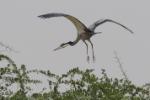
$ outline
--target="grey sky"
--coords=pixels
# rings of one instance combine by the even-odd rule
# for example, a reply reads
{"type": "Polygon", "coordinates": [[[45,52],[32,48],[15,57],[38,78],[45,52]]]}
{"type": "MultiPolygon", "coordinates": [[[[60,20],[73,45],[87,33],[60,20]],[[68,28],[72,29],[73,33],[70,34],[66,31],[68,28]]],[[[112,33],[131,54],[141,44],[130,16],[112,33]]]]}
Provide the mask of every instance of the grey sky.
{"type": "Polygon", "coordinates": [[[96,69],[95,73],[99,73],[101,68],[106,69],[109,74],[115,77],[122,77],[119,69],[115,61],[113,53],[115,49],[118,53],[123,63],[123,66],[127,73],[130,79],[137,84],[142,84],[150,82],[149,74],[150,68],[150,52],[149,54],[150,48],[148,44],[150,41],[150,32],[149,28],[150,24],[150,13],[147,12],[150,8],[148,0],[52,0],[0,0],[0,13],[1,11],[0,24],[1,27],[0,32],[0,41],[11,46],[17,50],[21,53],[16,53],[2,52],[11,56],[17,63],[21,64],[25,64],[32,69],[36,68],[43,69],[50,69],[58,74],[63,73],[70,69],[74,67],[80,67],[83,69],[88,68],[92,68],[96,69]],[[43,20],[36,16],[47,13],[52,12],[60,12],[70,14],[80,19],[84,23],[88,26],[94,22],[102,18],[109,18],[117,21],[125,25],[134,31],[135,34],[131,34],[127,31],[120,27],[112,23],[107,23],[100,26],[95,30],[98,31],[103,32],[103,34],[93,37],[92,41],[94,45],[96,57],[96,64],[88,64],[86,61],[86,49],[85,45],[81,42],[73,47],[68,47],[59,51],[53,52],[52,50],[64,42],[67,42],[76,38],[76,30],[74,26],[69,21],[64,18],[55,18],[51,19],[43,20]]]}

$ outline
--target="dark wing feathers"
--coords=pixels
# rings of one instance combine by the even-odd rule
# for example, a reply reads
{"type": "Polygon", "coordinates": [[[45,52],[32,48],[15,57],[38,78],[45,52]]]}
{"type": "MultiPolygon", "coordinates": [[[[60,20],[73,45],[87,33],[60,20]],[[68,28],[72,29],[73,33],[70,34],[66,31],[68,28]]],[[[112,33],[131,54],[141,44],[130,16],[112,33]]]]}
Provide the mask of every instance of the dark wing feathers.
{"type": "Polygon", "coordinates": [[[80,21],[76,18],[70,15],[65,14],[61,13],[49,13],[47,14],[46,14],[38,16],[39,17],[44,19],[48,18],[57,17],[64,17],[70,20],[75,26],[79,34],[80,33],[84,32],[84,30],[88,28],[80,21]]]}
{"type": "Polygon", "coordinates": [[[97,27],[102,24],[107,22],[111,22],[121,26],[127,30],[131,33],[133,33],[133,31],[127,27],[113,20],[109,19],[103,19],[96,21],[96,22],[91,25],[90,25],[88,29],[91,29],[89,30],[94,31],[96,28],[97,27]]]}
{"type": "Polygon", "coordinates": [[[58,13],[49,13],[47,14],[46,14],[38,16],[38,17],[42,18],[46,18],[57,17],[64,16],[68,16],[66,14],[58,13]]]}
{"type": "Polygon", "coordinates": [[[44,19],[48,18],[57,17],[64,17],[70,20],[75,26],[79,34],[80,33],[85,32],[85,30],[89,30],[88,29],[92,31],[94,31],[96,28],[97,27],[102,24],[108,22],[114,23],[121,26],[130,32],[133,33],[133,31],[127,27],[121,24],[120,23],[110,19],[102,19],[97,21],[91,25],[87,28],[83,23],[76,18],[70,15],[65,14],[61,13],[50,13],[46,14],[38,16],[39,17],[44,19]]]}

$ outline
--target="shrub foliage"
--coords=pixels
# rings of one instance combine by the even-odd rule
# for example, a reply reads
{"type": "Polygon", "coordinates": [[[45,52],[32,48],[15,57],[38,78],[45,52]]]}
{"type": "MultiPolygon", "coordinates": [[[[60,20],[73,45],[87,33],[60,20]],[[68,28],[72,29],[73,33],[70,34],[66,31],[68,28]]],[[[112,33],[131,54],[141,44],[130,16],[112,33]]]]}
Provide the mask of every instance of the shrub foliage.
{"type": "Polygon", "coordinates": [[[81,70],[77,67],[70,70],[65,74],[59,75],[57,75],[53,73],[52,74],[50,70],[30,70],[26,69],[25,65],[18,66],[14,63],[15,62],[5,55],[0,54],[0,63],[4,60],[8,61],[8,65],[0,67],[0,100],[150,100],[150,89],[149,85],[141,86],[137,86],[127,79],[121,78],[123,79],[113,78],[109,77],[104,69],[101,70],[101,75],[99,76],[96,75],[92,72],[95,70],[91,69],[81,70]],[[41,80],[32,79],[30,76],[32,73],[46,77],[49,85],[49,88],[43,90],[42,92],[32,93],[31,85],[30,84],[36,85],[38,88],[38,84],[42,84],[41,80]],[[15,86],[16,84],[17,88],[14,92],[11,88],[15,86]],[[63,90],[62,92],[62,88],[63,86],[63,90]]]}

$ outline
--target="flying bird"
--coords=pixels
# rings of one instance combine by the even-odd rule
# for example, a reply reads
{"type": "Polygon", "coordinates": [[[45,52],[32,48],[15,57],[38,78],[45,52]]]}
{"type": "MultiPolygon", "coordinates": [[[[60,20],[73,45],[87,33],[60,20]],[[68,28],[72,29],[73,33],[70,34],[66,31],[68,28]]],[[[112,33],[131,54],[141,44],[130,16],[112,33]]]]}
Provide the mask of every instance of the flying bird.
{"type": "Polygon", "coordinates": [[[74,41],[70,41],[65,43],[62,43],[58,48],[54,49],[54,51],[64,48],[68,46],[73,46],[79,42],[81,39],[86,46],[87,61],[89,62],[90,58],[88,52],[88,45],[86,41],[88,41],[91,45],[92,49],[93,61],[95,61],[94,47],[93,44],[90,39],[91,37],[97,34],[99,34],[102,32],[95,32],[95,30],[98,26],[103,24],[107,22],[115,23],[115,24],[119,25],[131,33],[133,33],[133,31],[127,27],[121,24],[120,23],[110,19],[101,19],[95,22],[91,25],[88,27],[87,27],[79,20],[73,16],[67,14],[61,13],[47,13],[49,14],[44,14],[37,17],[39,17],[45,19],[55,17],[64,17],[71,21],[73,23],[77,30],[77,37],[74,41]]]}

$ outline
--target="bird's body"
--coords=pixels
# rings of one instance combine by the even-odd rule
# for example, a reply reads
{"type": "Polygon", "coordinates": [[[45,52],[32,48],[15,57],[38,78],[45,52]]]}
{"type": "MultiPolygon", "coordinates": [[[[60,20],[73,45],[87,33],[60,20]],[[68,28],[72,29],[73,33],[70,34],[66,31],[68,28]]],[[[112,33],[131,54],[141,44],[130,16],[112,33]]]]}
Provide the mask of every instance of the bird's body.
{"type": "Polygon", "coordinates": [[[92,35],[88,32],[82,32],[84,33],[80,34],[80,38],[84,41],[90,39],[92,35]]]}
{"type": "Polygon", "coordinates": [[[110,19],[105,19],[99,20],[95,22],[91,25],[88,27],[87,27],[80,21],[76,18],[70,15],[61,13],[50,13],[46,14],[38,16],[39,17],[44,19],[48,18],[57,17],[64,17],[71,21],[73,23],[77,30],[77,37],[75,41],[70,41],[66,43],[61,44],[58,48],[54,49],[55,51],[60,49],[63,48],[64,48],[69,45],[72,46],[73,46],[79,42],[81,39],[84,42],[87,48],[87,59],[89,62],[88,47],[88,43],[87,45],[86,40],[89,41],[92,47],[93,59],[94,60],[95,60],[94,51],[93,45],[90,39],[90,38],[96,34],[100,33],[102,32],[94,32],[97,26],[98,26],[106,22],[111,22],[121,26],[130,32],[133,33],[132,30],[131,30],[125,26],[117,22],[110,19]]]}

